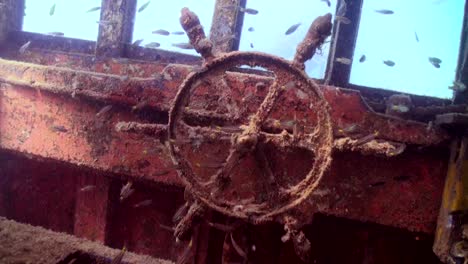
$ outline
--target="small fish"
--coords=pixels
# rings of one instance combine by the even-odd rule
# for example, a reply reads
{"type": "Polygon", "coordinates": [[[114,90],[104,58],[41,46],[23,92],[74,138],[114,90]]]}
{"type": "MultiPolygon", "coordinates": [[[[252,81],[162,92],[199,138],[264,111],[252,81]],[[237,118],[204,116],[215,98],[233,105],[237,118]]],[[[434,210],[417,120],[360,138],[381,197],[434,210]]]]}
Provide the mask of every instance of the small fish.
{"type": "Polygon", "coordinates": [[[336,16],[345,16],[347,12],[347,5],[345,1],[346,0],[342,0],[341,4],[336,13],[336,16]]]}
{"type": "Polygon", "coordinates": [[[149,1],[147,2],[141,6],[140,7],[138,10],[138,12],[142,12],[143,11],[147,8],[151,1],[149,1]]]}
{"type": "Polygon", "coordinates": [[[187,213],[189,209],[189,205],[186,203],[185,203],[180,207],[179,207],[172,218],[173,223],[178,223],[187,213]]]}
{"type": "Polygon", "coordinates": [[[131,113],[132,112],[136,112],[134,111],[140,110],[146,106],[148,105],[148,100],[143,100],[141,101],[132,107],[131,113]]]}
{"type": "Polygon", "coordinates": [[[338,58],[336,58],[336,61],[343,64],[348,65],[350,65],[352,63],[351,59],[342,57],[338,58]]]}
{"type": "Polygon", "coordinates": [[[364,62],[366,60],[366,56],[364,55],[362,55],[359,60],[360,63],[364,62]]]}
{"type": "Polygon", "coordinates": [[[26,52],[29,47],[31,43],[31,41],[29,41],[27,42],[20,47],[19,52],[20,54],[24,54],[26,52]]]}
{"type": "Polygon", "coordinates": [[[301,24],[302,23],[299,23],[295,24],[291,26],[286,30],[285,35],[287,35],[291,34],[296,31],[301,24]]]}
{"type": "Polygon", "coordinates": [[[97,24],[105,26],[108,25],[114,24],[115,22],[116,21],[106,20],[99,20],[101,21],[96,21],[97,24]]]}
{"type": "Polygon", "coordinates": [[[207,221],[206,221],[209,226],[214,228],[215,229],[228,233],[233,231],[234,229],[234,227],[232,226],[218,223],[214,223],[207,221]]]}
{"type": "Polygon", "coordinates": [[[190,263],[191,263],[191,259],[193,262],[194,256],[192,246],[193,242],[191,241],[194,239],[190,239],[190,241],[188,245],[183,250],[181,254],[179,254],[177,259],[175,263],[177,264],[190,263]]]}
{"type": "Polygon", "coordinates": [[[340,22],[344,24],[349,24],[351,23],[350,19],[347,18],[343,16],[336,16],[335,18],[335,22],[336,21],[340,22]]]}
{"type": "Polygon", "coordinates": [[[355,133],[358,129],[358,125],[356,124],[352,124],[342,129],[339,129],[338,131],[339,133],[348,134],[355,133]]]}
{"type": "Polygon", "coordinates": [[[122,250],[119,253],[119,254],[114,257],[111,263],[112,264],[121,264],[126,251],[126,247],[124,246],[122,250]]]}
{"type": "Polygon", "coordinates": [[[96,187],[95,185],[88,185],[80,189],[81,192],[86,192],[94,190],[96,187]]]}
{"type": "Polygon", "coordinates": [[[142,43],[144,39],[137,39],[139,40],[135,40],[132,45],[138,46],[142,43]]]}
{"type": "Polygon", "coordinates": [[[428,59],[431,64],[436,68],[440,68],[440,64],[442,63],[442,60],[438,59],[440,58],[433,57],[429,57],[428,59]]]}
{"type": "Polygon", "coordinates": [[[55,12],[56,4],[54,3],[51,7],[49,13],[50,16],[53,16],[55,12]]]}
{"type": "MultiPolygon", "coordinates": [[[[406,148],[406,144],[402,143],[401,143],[392,150],[391,149],[388,153],[389,156],[395,156],[400,154],[403,153],[406,148]]],[[[403,180],[401,175],[400,177],[396,177],[393,179],[398,180],[403,180]]],[[[404,175],[403,177],[405,177],[404,175]]]]}
{"type": "Polygon", "coordinates": [[[242,12],[246,13],[247,14],[255,15],[259,13],[259,11],[251,8],[240,8],[239,11],[242,12]]]}
{"type": "Polygon", "coordinates": [[[448,87],[448,88],[458,92],[462,92],[466,90],[466,85],[463,83],[458,81],[454,81],[452,86],[448,87]]]}
{"type": "Polygon", "coordinates": [[[414,32],[416,41],[419,42],[419,40],[418,36],[416,32],[414,32]]]}
{"type": "Polygon", "coordinates": [[[240,6],[236,5],[226,5],[221,7],[224,9],[229,10],[236,10],[240,8],[240,6]]]}
{"type": "Polygon", "coordinates": [[[255,30],[254,27],[249,27],[248,30],[249,32],[253,32],[255,30]]]}
{"type": "Polygon", "coordinates": [[[133,206],[135,208],[144,207],[148,206],[152,204],[152,200],[150,199],[146,200],[145,200],[138,203],[133,206]]]}
{"type": "Polygon", "coordinates": [[[430,62],[434,64],[435,62],[435,64],[439,64],[442,63],[442,60],[436,57],[428,57],[429,61],[430,62]]]}
{"type": "Polygon", "coordinates": [[[50,32],[48,33],[47,34],[47,35],[54,36],[64,36],[64,33],[62,32],[50,32]]]}
{"type": "Polygon", "coordinates": [[[108,106],[104,106],[96,115],[96,117],[100,117],[104,115],[112,109],[112,105],[106,105],[108,106]]]}
{"type": "Polygon", "coordinates": [[[171,34],[176,35],[183,35],[186,33],[182,31],[173,31],[175,32],[171,32],[171,34]]]}
{"type": "Polygon", "coordinates": [[[379,181],[371,183],[370,182],[369,187],[376,187],[385,185],[385,182],[383,181],[379,181]]]}
{"type": "Polygon", "coordinates": [[[326,3],[328,7],[331,7],[331,2],[328,0],[321,0],[321,1],[326,3]]]}
{"type": "Polygon", "coordinates": [[[163,171],[159,171],[152,174],[152,176],[160,176],[169,174],[171,171],[169,170],[161,170],[163,171]]]}
{"type": "Polygon", "coordinates": [[[228,5],[221,7],[228,10],[240,10],[238,11],[246,13],[248,14],[255,15],[259,13],[258,10],[257,10],[250,8],[244,8],[240,6],[236,5],[228,5]]]}
{"type": "Polygon", "coordinates": [[[428,57],[429,61],[432,63],[438,63],[438,64],[442,63],[442,60],[436,57],[428,57]]]}
{"type": "Polygon", "coordinates": [[[99,6],[95,6],[97,7],[93,7],[86,11],[86,13],[94,12],[99,10],[102,8],[99,6]]]}
{"type": "Polygon", "coordinates": [[[253,48],[254,48],[254,47],[253,43],[250,43],[250,47],[253,48]]]}
{"type": "Polygon", "coordinates": [[[59,125],[53,125],[52,127],[51,125],[51,130],[53,130],[55,132],[61,132],[65,133],[69,131],[63,126],[59,125]]]}
{"type": "Polygon", "coordinates": [[[388,66],[392,67],[395,66],[396,63],[390,60],[386,60],[382,62],[388,66]]]}
{"type": "Polygon", "coordinates": [[[121,203],[123,201],[131,195],[134,191],[132,188],[133,183],[130,181],[128,181],[122,188],[120,192],[120,199],[121,203]]]}
{"type": "Polygon", "coordinates": [[[386,9],[381,9],[379,10],[375,10],[375,12],[382,14],[388,15],[393,14],[394,14],[394,11],[386,9]]]}
{"type": "Polygon", "coordinates": [[[175,47],[182,49],[188,49],[186,50],[193,49],[194,49],[193,45],[189,43],[172,43],[172,46],[175,47]]]}
{"type": "Polygon", "coordinates": [[[354,144],[357,146],[362,145],[371,141],[375,139],[379,134],[377,131],[373,133],[366,136],[362,137],[355,142],[354,144]]]}
{"type": "Polygon", "coordinates": [[[144,46],[147,48],[156,48],[160,47],[160,43],[156,42],[152,42],[147,44],[144,46]]]}
{"type": "Polygon", "coordinates": [[[223,167],[225,165],[222,163],[202,163],[196,162],[195,165],[198,168],[202,168],[215,169],[219,169],[223,167]]]}
{"type": "Polygon", "coordinates": [[[237,244],[233,237],[232,231],[230,234],[231,243],[239,256],[241,256],[243,259],[247,259],[247,255],[243,249],[237,244]]]}
{"type": "Polygon", "coordinates": [[[162,29],[157,29],[159,30],[152,31],[152,34],[157,34],[165,36],[169,36],[170,34],[170,32],[166,30],[162,29]]]}
{"type": "Polygon", "coordinates": [[[160,228],[168,231],[173,233],[175,230],[175,228],[165,225],[161,224],[159,224],[160,228]]]}
{"type": "Polygon", "coordinates": [[[395,105],[391,105],[391,109],[396,112],[402,113],[406,113],[410,110],[408,106],[401,104],[393,104],[395,105]]]}

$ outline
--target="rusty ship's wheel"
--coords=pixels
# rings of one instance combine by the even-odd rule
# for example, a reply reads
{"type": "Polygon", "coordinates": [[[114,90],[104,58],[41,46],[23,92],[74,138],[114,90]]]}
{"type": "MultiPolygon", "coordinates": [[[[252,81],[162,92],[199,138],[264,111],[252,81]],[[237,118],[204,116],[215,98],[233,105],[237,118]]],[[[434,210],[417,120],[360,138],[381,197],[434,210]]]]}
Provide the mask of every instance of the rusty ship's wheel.
{"type": "MultiPolygon", "coordinates": [[[[255,223],[261,222],[283,213],[301,203],[313,192],[331,161],[332,142],[333,138],[328,106],[317,84],[307,76],[303,70],[303,62],[310,56],[310,50],[296,53],[296,59],[292,62],[267,54],[255,52],[233,52],[214,57],[211,53],[211,43],[204,36],[202,29],[196,26],[198,19],[194,22],[195,15],[187,10],[182,14],[181,22],[196,49],[202,54],[206,62],[200,70],[190,73],[181,85],[169,113],[168,137],[171,156],[188,191],[197,201],[223,214],[255,223]],[[265,88],[263,100],[255,105],[259,108],[251,113],[240,111],[233,115],[224,110],[227,106],[223,105],[211,106],[212,102],[204,104],[202,99],[211,98],[210,92],[217,80],[223,79],[227,72],[245,65],[252,67],[262,67],[275,76],[269,87],[265,88]],[[274,150],[283,155],[288,155],[290,150],[299,150],[311,153],[312,158],[306,173],[293,181],[287,181],[291,176],[279,180],[269,164],[269,156],[265,154],[265,149],[274,150]],[[195,146],[190,142],[195,138],[199,141],[199,145],[204,143],[221,145],[219,149],[221,161],[218,166],[209,166],[204,170],[193,160],[216,147],[206,147],[194,155],[195,146]],[[282,126],[281,115],[288,107],[299,108],[286,99],[286,94],[297,94],[303,114],[289,126],[282,126]],[[247,168],[252,166],[252,159],[259,169],[253,174],[248,172],[247,168]]],[[[323,42],[326,32],[318,35],[321,39],[308,39],[308,41],[323,42]]],[[[321,28],[313,28],[314,23],[308,33],[320,33],[321,28]]]]}

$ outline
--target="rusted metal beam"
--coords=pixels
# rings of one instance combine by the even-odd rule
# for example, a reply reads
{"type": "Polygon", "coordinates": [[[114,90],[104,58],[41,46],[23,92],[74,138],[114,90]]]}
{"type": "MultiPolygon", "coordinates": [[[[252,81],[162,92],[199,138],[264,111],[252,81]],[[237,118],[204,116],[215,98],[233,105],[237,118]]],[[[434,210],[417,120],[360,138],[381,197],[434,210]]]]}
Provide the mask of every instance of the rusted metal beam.
{"type": "MultiPolygon", "coordinates": [[[[13,31],[9,33],[8,42],[0,47],[0,56],[7,59],[27,61],[39,64],[55,65],[65,67],[71,67],[81,69],[83,66],[90,65],[87,69],[94,70],[95,60],[94,54],[96,45],[96,41],[92,41],[79,39],[74,39],[63,37],[57,37],[36,33],[17,31],[13,31]],[[19,56],[18,49],[28,41],[31,41],[28,56],[19,56]],[[63,59],[57,59],[57,53],[62,58],[74,58],[63,63],[63,59]]],[[[124,51],[123,58],[113,58],[117,60],[133,59],[141,61],[156,61],[161,64],[170,63],[178,63],[190,65],[201,65],[201,58],[197,56],[162,50],[158,49],[150,49],[129,44],[124,44],[124,51]]]]}
{"type": "MultiPolygon", "coordinates": [[[[41,227],[36,227],[20,223],[0,217],[0,255],[3,263],[26,263],[30,262],[39,263],[68,263],[72,262],[95,263],[110,263],[120,251],[119,249],[112,249],[99,243],[77,238],[73,236],[48,230],[41,227]],[[23,252],[20,254],[12,254],[12,252],[23,252]]],[[[169,264],[173,262],[128,252],[124,254],[123,263],[169,264]]]]}
{"type": "Polygon", "coordinates": [[[2,51],[3,55],[5,55],[13,51],[16,56],[19,47],[25,43],[31,40],[31,44],[29,50],[37,49],[44,50],[52,50],[60,52],[76,53],[85,54],[94,54],[95,46],[97,41],[92,41],[80,39],[73,39],[65,37],[57,37],[38,33],[18,31],[13,31],[9,33],[8,42],[2,51]]]}
{"type": "Polygon", "coordinates": [[[214,45],[212,50],[216,53],[233,51],[234,50],[238,50],[241,36],[242,26],[243,26],[244,12],[240,12],[238,8],[231,8],[234,7],[245,7],[246,3],[246,0],[216,0],[215,11],[214,11],[210,33],[210,38],[214,45]],[[231,38],[230,36],[236,36],[231,38]]]}
{"type": "Polygon", "coordinates": [[[102,0],[101,9],[101,13],[98,37],[96,47],[96,56],[101,57],[121,57],[124,52],[124,44],[131,43],[136,7],[136,0],[102,0]]]}
{"type": "MultiPolygon", "coordinates": [[[[2,86],[0,100],[0,147],[7,150],[55,160],[127,177],[181,186],[165,147],[164,126],[167,122],[167,112],[179,86],[187,75],[196,68],[185,65],[164,65],[126,60],[112,60],[91,62],[87,65],[80,65],[81,71],[12,61],[0,60],[0,73],[2,86]],[[152,124],[160,127],[143,126],[143,130],[155,131],[150,135],[122,133],[115,130],[117,124],[134,122],[152,124]],[[112,110],[102,115],[95,116],[105,105],[112,105],[112,110]]],[[[443,151],[436,155],[405,150],[401,155],[386,157],[365,156],[343,152],[335,152],[330,176],[324,176],[324,187],[329,190],[336,188],[336,181],[344,184],[338,193],[349,193],[348,186],[353,186],[357,191],[343,201],[330,196],[318,207],[313,210],[355,219],[372,221],[427,232],[434,229],[440,195],[436,192],[442,188],[446,160],[443,151]],[[385,200],[385,192],[400,193],[402,188],[409,190],[408,195],[398,197],[400,202],[385,208],[377,206],[385,200]],[[424,198],[417,216],[411,206],[420,197],[424,198]],[[388,219],[384,213],[392,209],[394,213],[388,219]],[[381,175],[380,170],[387,171],[384,179],[377,178],[381,175]],[[378,189],[379,198],[372,199],[378,189]],[[430,197],[424,195],[430,187],[430,197]],[[348,173],[356,167],[355,174],[348,173]],[[375,183],[385,180],[385,184],[375,183]],[[411,172],[408,177],[405,171],[411,172]],[[403,222],[399,218],[408,220],[403,222]]],[[[371,111],[362,99],[359,92],[327,86],[320,87],[331,107],[330,111],[335,138],[352,136],[356,140],[378,131],[377,145],[384,141],[391,141],[413,145],[437,145],[450,137],[445,132],[436,128],[429,128],[423,123],[392,118],[371,111]]],[[[239,88],[239,94],[233,96],[232,100],[242,100],[244,91],[255,90],[258,83],[268,84],[273,81],[271,77],[231,72],[226,72],[226,81],[233,87],[239,88]]],[[[56,58],[74,61],[82,59],[60,55],[56,58]]],[[[54,57],[47,55],[44,64],[55,63],[54,57]]],[[[257,107],[253,101],[243,102],[244,107],[257,107]]],[[[316,204],[318,198],[312,198],[311,203],[316,204]]]]}
{"type": "Polygon", "coordinates": [[[22,30],[23,17],[24,15],[24,0],[0,0],[0,46],[4,44],[8,37],[9,32],[22,30]]]}
{"type": "Polygon", "coordinates": [[[361,14],[361,9],[363,4],[363,0],[340,0],[337,4],[336,16],[341,17],[345,17],[349,19],[350,23],[348,24],[341,22],[339,18],[335,20],[335,25],[333,29],[331,44],[331,49],[329,55],[326,72],[325,81],[326,84],[334,85],[342,87],[347,87],[349,82],[351,71],[351,64],[340,63],[335,60],[338,58],[344,58],[353,60],[354,52],[357,39],[361,14]]]}
{"type": "MultiPolygon", "coordinates": [[[[181,65],[170,65],[165,67],[154,78],[133,78],[132,74],[124,75],[125,79],[118,75],[78,71],[62,68],[52,68],[45,66],[2,60],[0,60],[0,81],[18,86],[23,86],[59,94],[83,97],[97,101],[106,101],[113,104],[119,104],[129,107],[138,104],[141,100],[141,94],[145,95],[145,107],[157,111],[167,111],[179,85],[193,67],[181,65]]],[[[351,124],[356,124],[359,128],[354,133],[367,135],[379,131],[379,138],[387,140],[412,144],[429,145],[437,144],[447,139],[449,135],[436,128],[427,128],[426,124],[413,121],[397,119],[373,112],[368,107],[356,91],[340,89],[335,87],[322,86],[325,97],[332,107],[331,114],[334,124],[335,134],[339,134],[338,130],[342,129],[351,124]]],[[[234,85],[240,84],[251,76],[238,73],[227,73],[234,85]]],[[[257,81],[271,82],[270,78],[260,77],[257,81]]],[[[133,65],[132,68],[143,70],[140,65],[133,65]]],[[[132,73],[141,74],[139,70],[132,73]]],[[[105,65],[96,67],[110,67],[105,65]]],[[[122,67],[116,67],[119,71],[122,67]]]]}

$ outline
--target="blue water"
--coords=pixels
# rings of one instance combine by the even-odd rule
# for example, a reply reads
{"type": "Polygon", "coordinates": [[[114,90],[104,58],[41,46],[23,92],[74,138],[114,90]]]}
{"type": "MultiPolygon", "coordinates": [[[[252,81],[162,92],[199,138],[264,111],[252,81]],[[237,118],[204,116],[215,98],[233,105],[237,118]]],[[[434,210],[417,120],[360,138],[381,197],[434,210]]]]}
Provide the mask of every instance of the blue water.
{"type": "MultiPolygon", "coordinates": [[[[352,65],[351,83],[355,84],[435,97],[450,98],[453,92],[447,88],[454,80],[458,57],[459,45],[465,0],[365,0],[363,8],[357,43],[352,65]],[[443,60],[438,69],[428,61],[428,57],[436,57],[443,60]],[[374,12],[379,9],[393,10],[395,14],[387,15],[374,12]],[[390,67],[384,64],[384,60],[394,61],[396,66],[390,67]],[[361,55],[366,55],[366,60],[362,63],[358,61],[361,55]],[[417,33],[419,41],[415,40],[417,33]]],[[[331,7],[321,0],[296,0],[282,1],[260,0],[247,0],[247,7],[260,11],[257,15],[245,14],[244,25],[240,40],[240,50],[249,51],[262,51],[289,59],[293,58],[297,44],[303,39],[310,24],[316,17],[336,10],[336,1],[331,0],[331,7]],[[292,24],[302,23],[293,34],[285,35],[285,32],[292,24]]],[[[68,37],[96,40],[98,31],[99,11],[86,13],[88,9],[100,5],[101,0],[84,0],[80,1],[60,0],[26,0],[26,13],[23,30],[42,33],[55,32],[62,32],[68,37]],[[56,8],[54,15],[49,15],[50,8],[55,2],[56,8]]],[[[152,0],[146,9],[136,15],[133,40],[143,39],[142,46],[151,42],[160,42],[160,49],[171,50],[196,55],[194,50],[182,50],[172,46],[173,43],[188,42],[187,35],[172,35],[166,36],[151,34],[153,30],[162,29],[172,31],[182,31],[179,23],[180,9],[186,6],[197,13],[208,35],[210,30],[215,0],[180,0],[174,1],[152,0]]],[[[325,71],[330,45],[325,43],[320,54],[316,54],[306,65],[306,70],[310,77],[323,78],[325,71]]],[[[144,4],[148,0],[138,0],[138,7],[144,4]]]]}

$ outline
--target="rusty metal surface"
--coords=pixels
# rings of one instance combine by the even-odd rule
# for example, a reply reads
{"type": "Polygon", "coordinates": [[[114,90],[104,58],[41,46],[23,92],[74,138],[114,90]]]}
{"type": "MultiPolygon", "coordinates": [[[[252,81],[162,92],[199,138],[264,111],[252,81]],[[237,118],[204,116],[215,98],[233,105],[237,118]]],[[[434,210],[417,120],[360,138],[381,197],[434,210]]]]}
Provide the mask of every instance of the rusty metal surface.
{"type": "MultiPolygon", "coordinates": [[[[67,37],[60,37],[24,31],[10,31],[8,37],[8,42],[0,48],[3,58],[13,57],[18,56],[18,51],[21,46],[31,40],[30,48],[39,49],[46,53],[51,50],[66,52],[72,54],[93,54],[95,49],[96,42],[87,40],[69,38],[67,37]]],[[[23,56],[26,58],[29,56],[23,56]]]]}
{"type": "Polygon", "coordinates": [[[213,42],[214,46],[213,49],[214,53],[234,51],[234,50],[238,50],[242,28],[245,12],[240,12],[238,8],[225,8],[231,6],[236,6],[245,7],[246,3],[246,0],[217,0],[215,6],[210,33],[210,38],[213,42]],[[233,35],[237,38],[230,38],[228,37],[233,35]],[[226,42],[225,38],[229,38],[226,42]]]}
{"type": "MultiPolygon", "coordinates": [[[[370,107],[377,112],[384,113],[386,108],[386,102],[390,96],[397,94],[403,94],[395,91],[357,85],[348,83],[347,85],[341,87],[361,92],[360,93],[370,107]]],[[[420,107],[423,108],[430,108],[439,107],[443,108],[452,104],[452,100],[443,99],[432,97],[409,94],[405,94],[410,96],[413,103],[416,109],[420,107]]],[[[426,115],[427,112],[423,110],[417,110],[417,112],[412,118],[412,119],[424,122],[427,122],[434,119],[434,116],[429,114],[426,115]]]]}
{"type": "MultiPolygon", "coordinates": [[[[167,111],[178,87],[189,72],[195,68],[185,65],[170,64],[166,66],[147,63],[130,63],[126,60],[116,60],[105,63],[97,63],[89,67],[99,72],[116,73],[114,74],[106,74],[84,71],[77,71],[66,68],[44,66],[4,60],[0,60],[0,80],[5,83],[64,95],[69,97],[73,95],[99,101],[107,101],[112,104],[118,104],[130,107],[136,105],[144,97],[147,101],[145,107],[159,111],[167,111]],[[154,78],[148,78],[152,74],[154,78]]],[[[379,139],[402,142],[410,144],[431,145],[438,144],[449,138],[447,133],[435,127],[428,127],[423,123],[393,118],[371,111],[360,96],[359,92],[330,86],[321,86],[324,95],[331,107],[330,113],[334,126],[335,135],[340,135],[339,129],[346,129],[349,125],[356,124],[358,128],[352,134],[367,135],[379,131],[379,139]]],[[[255,89],[257,83],[266,83],[271,82],[270,78],[230,72],[226,74],[229,80],[229,85],[237,87],[243,90],[255,89]]],[[[77,58],[62,57],[64,60],[77,58]]]]}
{"type": "Polygon", "coordinates": [[[72,234],[74,229],[75,206],[75,202],[77,198],[76,187],[76,176],[82,174],[76,169],[70,168],[66,169],[63,165],[51,164],[25,157],[20,158],[2,150],[0,153],[0,184],[1,188],[0,195],[0,215],[18,221],[29,224],[43,226],[55,231],[72,234]]]}
{"type": "Polygon", "coordinates": [[[73,235],[116,248],[121,248],[125,246],[130,251],[174,260],[187,243],[176,243],[171,230],[172,223],[171,218],[175,211],[183,202],[183,192],[181,188],[166,187],[149,182],[134,178],[134,192],[124,201],[119,201],[119,194],[122,186],[127,180],[120,180],[118,175],[107,174],[102,172],[48,159],[40,159],[19,153],[1,151],[0,156],[0,215],[10,219],[73,235]],[[140,203],[151,199],[150,203],[140,203]]]}
{"type": "MultiPolygon", "coordinates": [[[[74,226],[72,234],[78,237],[94,241],[98,241],[104,244],[109,241],[109,225],[113,222],[107,220],[113,218],[112,212],[109,209],[112,202],[111,198],[114,184],[112,179],[96,172],[89,171],[73,175],[77,185],[70,189],[74,191],[76,194],[74,205],[74,226]]],[[[48,194],[44,193],[45,197],[48,194]]]]}
{"type": "Polygon", "coordinates": [[[101,12],[98,36],[96,46],[96,56],[101,57],[120,57],[124,51],[124,43],[131,43],[136,9],[136,0],[102,0],[101,7],[101,12]]]}
{"type": "Polygon", "coordinates": [[[213,45],[212,41],[206,37],[203,27],[200,23],[200,21],[197,15],[186,7],[184,7],[181,11],[180,23],[187,35],[189,39],[191,44],[198,53],[206,60],[212,59],[213,55],[212,51],[213,45]]]}
{"type": "Polygon", "coordinates": [[[309,202],[304,204],[304,209],[297,210],[317,210],[324,213],[357,220],[404,228],[409,230],[430,233],[434,232],[442,195],[443,186],[447,168],[446,160],[447,152],[439,149],[427,149],[423,151],[415,149],[410,149],[398,156],[390,158],[371,156],[363,156],[348,152],[334,153],[330,171],[323,178],[318,188],[311,196],[309,202]]]}
{"type": "Polygon", "coordinates": [[[330,12],[327,15],[321,16],[314,20],[310,26],[306,35],[303,41],[299,43],[293,61],[293,65],[303,70],[305,67],[304,63],[313,57],[317,49],[320,49],[324,42],[326,38],[330,36],[332,28],[332,16],[330,12]]]}
{"type": "MultiPolygon", "coordinates": [[[[310,261],[311,243],[304,225],[311,223],[316,212],[428,233],[434,232],[446,167],[444,143],[450,138],[448,133],[436,127],[372,112],[359,93],[330,86],[319,86],[304,75],[301,65],[324,40],[327,30],[312,25],[311,32],[318,29],[318,45],[313,46],[308,39],[300,46],[294,63],[265,54],[237,52],[215,57],[212,43],[205,35],[196,15],[186,8],[182,10],[181,23],[192,44],[205,61],[200,65],[169,64],[173,55],[158,57],[160,53],[153,53],[158,63],[104,57],[126,56],[130,35],[125,21],[134,16],[136,3],[125,9],[125,0],[115,2],[103,0],[101,29],[95,56],[43,51],[40,45],[18,55],[16,43],[1,51],[11,58],[34,63],[0,60],[0,149],[30,157],[38,164],[45,160],[71,167],[88,175],[68,175],[67,187],[60,191],[75,189],[58,205],[67,206],[69,214],[57,211],[59,227],[65,227],[66,231],[111,245],[167,258],[208,260],[209,245],[207,231],[211,227],[224,229],[222,262],[229,261],[229,253],[236,252],[245,260],[257,250],[249,244],[255,234],[249,231],[248,222],[258,225],[271,221],[282,223],[285,232],[280,239],[298,259],[310,261]],[[236,66],[264,67],[272,71],[265,75],[237,72],[236,66]],[[222,213],[228,225],[211,224],[213,212],[207,206],[222,213]],[[187,187],[184,196],[186,208],[177,220],[170,218],[183,202],[180,186],[187,187]],[[234,169],[242,158],[244,162],[237,174],[234,169]],[[90,186],[97,190],[91,195],[85,192],[90,186]],[[176,244],[171,234],[185,241],[176,244]],[[131,189],[123,199],[122,191],[131,189]]],[[[27,200],[41,194],[41,186],[55,185],[61,181],[39,183],[50,169],[42,165],[30,182],[21,177],[16,178],[17,168],[2,170],[8,180],[2,187],[8,195],[0,196],[0,211],[11,212],[11,200],[21,201],[14,208],[26,205],[20,190],[33,190],[23,195],[27,200]],[[25,184],[18,189],[14,181],[25,184]]],[[[26,210],[26,221],[38,214],[49,225],[50,218],[36,207],[31,213],[26,210]]],[[[70,39],[58,45],[79,50],[70,39]]],[[[145,50],[130,49],[141,57],[145,50]]],[[[48,201],[59,193],[47,195],[48,201]]]]}
{"type": "MultiPolygon", "coordinates": [[[[112,59],[101,61],[94,61],[91,56],[87,59],[81,55],[50,53],[32,49],[31,53],[19,59],[47,65],[56,65],[62,67],[52,67],[4,60],[0,60],[0,73],[2,83],[0,134],[2,148],[49,158],[96,169],[168,184],[180,184],[164,145],[164,136],[159,139],[149,136],[114,131],[115,125],[121,122],[137,122],[164,126],[167,122],[167,113],[178,88],[189,72],[200,70],[197,66],[144,62],[125,59],[112,59]],[[106,105],[113,105],[112,110],[103,118],[96,118],[96,114],[106,105]]],[[[378,132],[375,139],[403,143],[410,145],[438,145],[449,137],[443,130],[429,127],[423,123],[392,118],[371,111],[358,92],[329,86],[319,86],[331,108],[330,114],[335,137],[349,137],[356,140],[378,132]]],[[[422,212],[428,221],[411,214],[406,199],[420,195],[426,190],[425,182],[414,182],[411,196],[403,196],[403,201],[394,209],[399,213],[387,218],[379,214],[365,214],[369,199],[357,204],[351,201],[344,206],[356,209],[349,213],[342,207],[326,211],[332,214],[404,227],[431,232],[436,221],[433,209],[422,212]],[[409,221],[405,224],[393,222],[404,215],[409,221]]],[[[255,91],[272,82],[271,77],[233,72],[226,72],[226,81],[229,87],[235,87],[237,91],[232,98],[245,107],[255,107],[259,93],[255,91]],[[242,101],[243,96],[253,91],[252,101],[242,101]]],[[[376,176],[372,172],[385,163],[377,163],[374,168],[366,162],[368,156],[359,156],[358,161],[367,166],[361,170],[371,179],[376,176]]],[[[434,171],[435,179],[444,174],[434,167],[438,162],[431,163],[419,160],[427,171],[434,171]]],[[[433,208],[438,199],[424,201],[420,208],[433,208]]],[[[344,162],[339,153],[335,162],[344,162]]],[[[195,102],[202,104],[207,101],[194,98],[195,102]]],[[[364,192],[370,192],[365,187],[367,183],[362,182],[364,192]]],[[[390,171],[390,178],[399,176],[390,171]]],[[[197,115],[199,119],[214,118],[197,115]]],[[[333,165],[330,173],[337,173],[333,165]]],[[[327,182],[331,187],[336,182],[327,182]]],[[[384,202],[383,196],[377,201],[384,202]]]]}
{"type": "MultiPolygon", "coordinates": [[[[66,67],[81,68],[77,65],[94,65],[95,57],[94,57],[96,42],[92,41],[62,37],[57,37],[35,33],[19,31],[14,31],[9,33],[7,43],[0,47],[0,57],[7,59],[9,58],[17,60],[19,54],[18,49],[27,42],[32,41],[29,50],[31,52],[26,56],[21,56],[20,60],[28,61],[40,64],[55,65],[66,67]],[[58,61],[54,62],[55,56],[71,58],[67,60],[67,64],[62,64],[58,61]]],[[[167,63],[177,63],[191,65],[197,65],[201,64],[201,58],[196,56],[190,55],[158,49],[151,49],[128,44],[123,44],[123,54],[120,54],[120,58],[114,58],[124,61],[129,59],[143,61],[157,62],[162,64],[167,63]]],[[[101,58],[104,62],[107,59],[101,58]]]]}
{"type": "MultiPolygon", "coordinates": [[[[112,212],[108,221],[107,235],[106,244],[113,248],[118,248],[127,247],[130,251],[174,261],[175,261],[188,244],[188,242],[176,242],[171,228],[173,227],[172,217],[178,208],[184,203],[183,196],[183,192],[181,188],[166,188],[145,182],[136,182],[133,184],[134,192],[126,199],[120,202],[117,197],[111,197],[110,211],[112,212]]],[[[126,182],[121,182],[118,186],[119,192],[121,187],[126,182]]]]}
{"type": "Polygon", "coordinates": [[[72,98],[66,99],[59,96],[45,96],[33,90],[13,89],[8,88],[2,91],[1,101],[2,113],[1,122],[2,148],[13,150],[67,162],[77,165],[85,166],[104,171],[129,175],[136,177],[143,175],[148,179],[169,184],[179,183],[174,170],[171,166],[165,149],[159,140],[149,137],[120,133],[114,130],[114,122],[131,119],[128,109],[114,105],[114,111],[103,118],[96,118],[96,114],[105,104],[84,103],[72,98]],[[43,99],[37,101],[38,97],[43,99]]]}
{"type": "MultiPolygon", "coordinates": [[[[109,248],[101,244],[61,233],[57,233],[40,227],[35,227],[9,220],[0,217],[0,259],[2,263],[45,263],[43,264],[69,263],[72,261],[76,263],[106,263],[110,263],[119,254],[120,250],[109,248]]],[[[173,262],[154,258],[146,255],[137,255],[128,251],[124,256],[122,263],[131,263],[168,264],[173,262]]]]}

